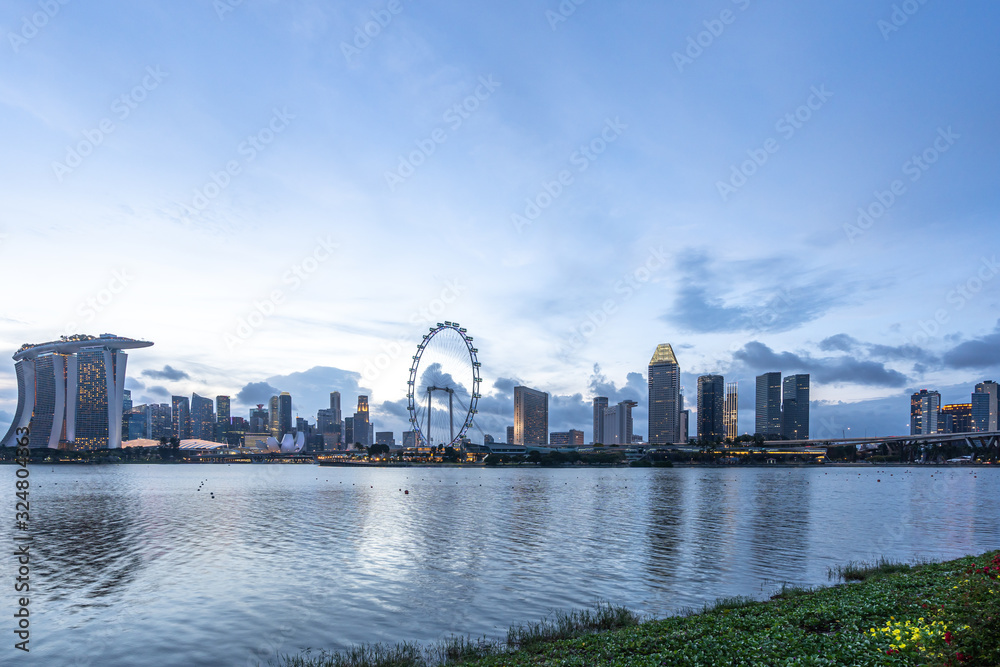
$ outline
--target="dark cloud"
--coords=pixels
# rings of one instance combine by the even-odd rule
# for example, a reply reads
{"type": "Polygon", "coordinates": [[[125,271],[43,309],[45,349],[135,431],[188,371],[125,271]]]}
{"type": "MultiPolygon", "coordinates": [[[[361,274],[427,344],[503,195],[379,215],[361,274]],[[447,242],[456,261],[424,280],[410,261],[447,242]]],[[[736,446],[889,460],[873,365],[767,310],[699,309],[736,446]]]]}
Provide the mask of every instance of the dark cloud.
{"type": "Polygon", "coordinates": [[[833,351],[850,352],[858,347],[860,341],[846,334],[838,334],[827,338],[819,343],[820,350],[829,352],[833,351]]]}
{"type": "Polygon", "coordinates": [[[191,379],[187,372],[172,368],[170,365],[165,365],[161,371],[147,369],[142,371],[141,375],[156,380],[177,381],[191,379]]]}
{"type": "Polygon", "coordinates": [[[125,388],[130,390],[135,391],[141,390],[145,388],[145,384],[140,381],[136,379],[131,377],[126,378],[125,388]]]}
{"type": "Polygon", "coordinates": [[[752,341],[734,354],[734,359],[755,372],[780,371],[786,374],[795,372],[808,373],[819,383],[835,383],[839,382],[882,387],[904,387],[908,381],[905,375],[895,370],[887,368],[883,363],[871,360],[863,360],[850,356],[814,357],[808,354],[802,355],[786,352],[777,353],[767,346],[757,341],[752,341]]]}
{"type": "Polygon", "coordinates": [[[162,397],[169,397],[173,394],[163,386],[156,385],[148,387],[144,390],[146,394],[162,397]]]}
{"type": "Polygon", "coordinates": [[[962,342],[944,354],[942,359],[945,366],[955,369],[992,369],[1000,367],[1000,321],[993,333],[971,340],[962,342]]]}
{"type": "Polygon", "coordinates": [[[271,397],[280,393],[280,391],[266,382],[258,382],[245,385],[237,394],[235,398],[237,403],[244,406],[255,406],[258,404],[267,404],[271,397]]]}

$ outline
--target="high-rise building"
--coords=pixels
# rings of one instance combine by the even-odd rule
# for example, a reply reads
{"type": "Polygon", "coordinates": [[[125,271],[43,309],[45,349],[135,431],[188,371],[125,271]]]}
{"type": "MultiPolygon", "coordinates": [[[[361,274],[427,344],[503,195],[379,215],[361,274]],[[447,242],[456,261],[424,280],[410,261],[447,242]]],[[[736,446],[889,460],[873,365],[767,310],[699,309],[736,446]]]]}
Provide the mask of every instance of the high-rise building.
{"type": "Polygon", "coordinates": [[[595,397],[593,400],[593,420],[592,443],[601,443],[604,430],[604,411],[608,408],[609,400],[607,397],[595,397]]]}
{"type": "Polygon", "coordinates": [[[268,410],[264,408],[264,404],[258,404],[250,410],[249,429],[248,433],[257,434],[270,433],[270,423],[268,410]]]}
{"type": "Polygon", "coordinates": [[[330,392],[330,408],[333,412],[334,423],[340,425],[342,420],[341,405],[341,395],[339,391],[330,392]]]}
{"type": "Polygon", "coordinates": [[[130,441],[145,438],[147,437],[147,405],[140,405],[132,408],[128,413],[124,415],[125,421],[125,430],[123,434],[123,439],[130,441]]]}
{"type": "Polygon", "coordinates": [[[414,448],[420,446],[418,431],[413,430],[403,431],[403,438],[402,443],[404,448],[414,448]]]}
{"type": "Polygon", "coordinates": [[[271,436],[280,439],[283,435],[280,431],[279,402],[279,398],[276,394],[269,399],[269,407],[268,411],[269,419],[269,429],[271,436]]]}
{"type": "Polygon", "coordinates": [[[364,395],[358,395],[357,411],[354,415],[353,428],[355,437],[355,441],[367,447],[371,445],[371,428],[369,412],[369,405],[368,396],[364,395]]]}
{"type": "Polygon", "coordinates": [[[216,409],[217,421],[225,425],[229,425],[231,421],[231,401],[229,396],[219,395],[216,398],[216,409]]]}
{"type": "Polygon", "coordinates": [[[940,392],[923,389],[911,395],[911,422],[910,435],[934,434],[938,432],[938,425],[937,421],[940,408],[940,392]]]}
{"type": "Polygon", "coordinates": [[[782,431],[782,412],[781,408],[782,394],[781,372],[768,372],[756,377],[755,408],[755,433],[766,437],[780,436],[782,431]]]}
{"type": "Polygon", "coordinates": [[[738,427],[738,383],[734,382],[725,384],[725,400],[723,420],[724,424],[725,437],[730,440],[734,440],[739,436],[738,427]]]}
{"type": "Polygon", "coordinates": [[[657,348],[648,366],[648,404],[649,436],[648,440],[650,444],[675,444],[681,442],[681,422],[680,414],[682,410],[681,396],[680,367],[670,344],[661,344],[657,348]]]}
{"type": "Polygon", "coordinates": [[[705,375],[698,378],[697,414],[698,428],[698,439],[704,441],[721,441],[725,438],[724,416],[725,394],[724,396],[725,386],[723,375],[705,375]]]}
{"type": "Polygon", "coordinates": [[[948,434],[973,432],[972,403],[967,404],[950,404],[942,406],[941,410],[938,417],[938,433],[944,433],[948,434]]]}
{"type": "Polygon", "coordinates": [[[514,440],[514,426],[506,426],[506,444],[513,444],[514,440]]]}
{"type": "Polygon", "coordinates": [[[972,395],[972,422],[974,432],[998,432],[998,398],[1000,394],[997,383],[993,381],[985,381],[976,385],[975,391],[972,395]]]}
{"type": "Polygon", "coordinates": [[[638,405],[635,401],[627,400],[605,409],[604,418],[603,445],[628,445],[632,444],[633,427],[632,409],[638,405]]]}
{"type": "Polygon", "coordinates": [[[679,422],[680,422],[680,438],[677,444],[687,444],[689,440],[690,410],[681,410],[679,422]]]}
{"type": "Polygon", "coordinates": [[[192,435],[194,439],[210,441],[214,439],[215,433],[215,420],[213,414],[213,403],[212,399],[206,397],[202,397],[195,393],[192,397],[190,405],[191,407],[191,419],[192,435]]]}
{"type": "Polygon", "coordinates": [[[375,444],[383,445],[387,445],[391,447],[395,447],[395,443],[394,436],[393,432],[377,432],[375,436],[375,444]]]}
{"type": "Polygon", "coordinates": [[[163,438],[168,438],[173,435],[172,426],[171,404],[152,404],[147,406],[146,416],[147,432],[145,437],[156,440],[163,438]]]}
{"type": "Polygon", "coordinates": [[[548,441],[548,394],[523,386],[517,386],[514,390],[514,439],[513,444],[524,445],[546,445],[548,441]]]}
{"type": "Polygon", "coordinates": [[[353,449],[355,444],[359,443],[359,441],[355,434],[354,423],[354,417],[348,417],[344,419],[344,443],[347,449],[353,449]]]}
{"type": "Polygon", "coordinates": [[[132,439],[128,437],[128,424],[130,419],[129,415],[131,414],[133,408],[133,404],[130,390],[125,389],[123,392],[123,406],[122,410],[123,420],[123,439],[132,439]]]}
{"type": "Polygon", "coordinates": [[[550,433],[549,442],[550,446],[556,447],[561,446],[578,446],[584,444],[584,432],[572,429],[567,432],[554,432],[550,433]]]}
{"type": "Polygon", "coordinates": [[[281,392],[278,397],[278,424],[281,437],[292,432],[293,417],[292,416],[292,398],[288,392],[281,392]]]}
{"type": "Polygon", "coordinates": [[[181,440],[192,439],[192,425],[189,399],[185,396],[172,396],[172,435],[181,440]]]}
{"type": "Polygon", "coordinates": [[[810,398],[810,374],[796,374],[784,378],[783,383],[782,426],[782,434],[786,439],[797,440],[809,440],[810,427],[809,420],[810,398]]]}

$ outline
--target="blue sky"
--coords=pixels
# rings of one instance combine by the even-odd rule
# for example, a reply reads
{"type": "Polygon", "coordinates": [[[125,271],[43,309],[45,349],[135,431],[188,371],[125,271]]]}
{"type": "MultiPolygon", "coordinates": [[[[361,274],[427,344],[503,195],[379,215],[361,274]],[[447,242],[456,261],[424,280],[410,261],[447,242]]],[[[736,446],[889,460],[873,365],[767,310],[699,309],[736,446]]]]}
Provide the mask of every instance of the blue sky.
{"type": "MultiPolygon", "coordinates": [[[[517,381],[552,393],[550,430],[590,429],[590,399],[595,393],[639,400],[636,432],[645,433],[645,367],[658,342],[674,344],[692,404],[697,374],[716,372],[741,383],[741,430],[752,429],[752,379],[760,371],[809,372],[813,378],[813,435],[904,432],[911,390],[938,387],[946,402],[966,400],[973,383],[1000,375],[1000,268],[997,264],[1000,154],[1000,45],[994,37],[1000,10],[994,3],[717,1],[702,3],[508,1],[504,3],[266,1],[90,3],[17,1],[0,4],[0,139],[0,259],[6,267],[0,350],[73,332],[110,332],[156,342],[130,356],[130,385],[140,403],[194,392],[239,396],[240,414],[270,388],[292,392],[299,413],[312,419],[331,389],[343,391],[345,406],[368,391],[379,430],[403,430],[407,366],[421,334],[438,320],[460,321],[477,340],[484,376],[483,430],[496,433],[513,420],[512,387],[517,381]]],[[[17,397],[10,364],[0,365],[0,423],[9,420],[17,397]]]]}

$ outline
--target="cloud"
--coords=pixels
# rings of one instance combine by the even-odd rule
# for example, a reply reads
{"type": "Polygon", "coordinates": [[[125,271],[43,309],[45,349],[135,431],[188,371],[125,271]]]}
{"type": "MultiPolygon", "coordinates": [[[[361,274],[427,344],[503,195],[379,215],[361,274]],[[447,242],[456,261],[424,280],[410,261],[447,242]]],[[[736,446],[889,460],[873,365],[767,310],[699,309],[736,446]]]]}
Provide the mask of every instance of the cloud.
{"type": "Polygon", "coordinates": [[[255,406],[258,404],[267,404],[271,397],[280,393],[280,391],[266,382],[256,382],[245,385],[237,394],[235,398],[237,403],[244,406],[255,406]]]}
{"type": "Polygon", "coordinates": [[[789,352],[778,353],[762,343],[754,341],[747,344],[734,354],[734,359],[742,363],[751,370],[757,372],[776,371],[809,373],[817,383],[845,383],[883,387],[904,387],[909,379],[903,374],[895,370],[887,368],[882,362],[858,359],[852,356],[813,357],[807,354],[800,355],[789,352]]]}
{"type": "Polygon", "coordinates": [[[141,375],[156,380],[176,381],[185,380],[189,380],[190,376],[186,372],[172,368],[170,365],[165,365],[161,371],[147,369],[142,371],[141,375]]]}
{"type": "Polygon", "coordinates": [[[819,347],[822,351],[831,351],[850,352],[856,348],[859,344],[858,340],[846,334],[839,334],[829,337],[820,342],[819,347]]]}
{"type": "Polygon", "coordinates": [[[791,276],[775,275],[775,268],[791,261],[782,258],[720,267],[713,266],[705,254],[693,252],[677,263],[681,275],[679,291],[671,309],[660,318],[686,331],[695,333],[780,332],[792,330],[817,319],[845,301],[853,291],[852,287],[827,275],[818,275],[804,285],[802,275],[795,275],[794,288],[791,276]],[[722,277],[739,274],[741,285],[758,283],[762,285],[728,301],[719,293],[733,285],[732,281],[722,282],[722,277]]]}
{"type": "Polygon", "coordinates": [[[1000,367],[1000,320],[993,333],[971,340],[960,343],[942,356],[942,360],[945,366],[954,369],[991,369],[1000,367]]]}
{"type": "Polygon", "coordinates": [[[149,395],[164,397],[169,397],[173,394],[164,387],[158,385],[156,386],[151,386],[145,389],[145,393],[149,395]]]}

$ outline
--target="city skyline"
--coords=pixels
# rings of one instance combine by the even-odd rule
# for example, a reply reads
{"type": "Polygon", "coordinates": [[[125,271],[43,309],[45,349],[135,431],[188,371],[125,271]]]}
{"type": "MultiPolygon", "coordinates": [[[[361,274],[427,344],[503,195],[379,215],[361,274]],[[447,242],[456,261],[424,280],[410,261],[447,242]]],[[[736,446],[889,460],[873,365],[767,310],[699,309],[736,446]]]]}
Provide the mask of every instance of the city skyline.
{"type": "MultiPolygon", "coordinates": [[[[670,340],[681,359],[686,405],[694,407],[697,376],[715,373],[744,384],[771,370],[812,376],[813,429],[906,433],[909,395],[935,386],[946,403],[965,400],[965,385],[1000,375],[996,168],[1000,137],[994,114],[1000,91],[981,85],[1000,69],[992,26],[1000,8],[981,2],[955,9],[926,2],[904,25],[885,31],[894,3],[846,2],[797,11],[741,0],[716,6],[640,3],[623,9],[587,3],[553,23],[556,6],[517,0],[475,10],[432,1],[409,6],[363,48],[345,49],[381,4],[241,3],[220,14],[209,5],[83,6],[60,11],[35,31],[36,4],[13,5],[2,19],[7,36],[0,106],[6,159],[0,169],[5,207],[0,223],[0,261],[31,288],[8,290],[0,320],[0,350],[79,331],[120,331],[158,344],[129,368],[135,401],[165,403],[174,395],[255,394],[251,385],[270,381],[301,397],[300,415],[316,412],[322,385],[369,396],[372,410],[396,420],[409,362],[420,336],[438,321],[461,320],[474,335],[487,372],[482,393],[506,404],[515,384],[543,388],[551,394],[551,430],[561,432],[590,424],[591,395],[637,401],[636,424],[646,423],[644,364],[654,346],[670,340]],[[733,13],[718,35],[718,19],[722,6],[733,13]]],[[[0,363],[0,427],[14,419],[17,376],[0,363]]],[[[753,417],[743,391],[738,419],[747,431],[753,417]]]]}

